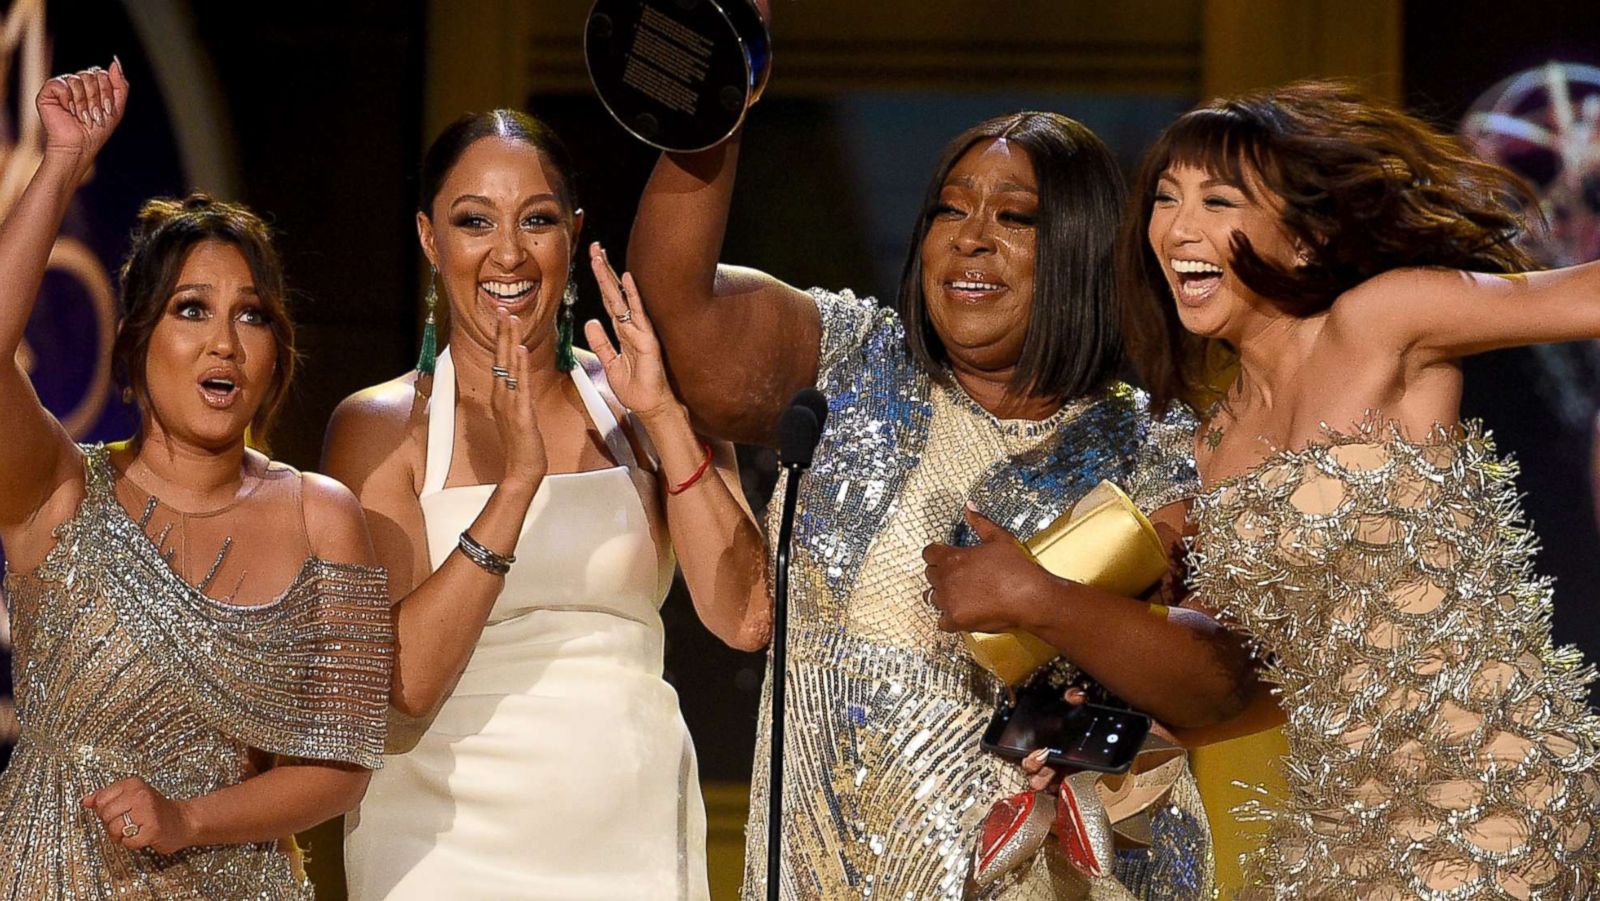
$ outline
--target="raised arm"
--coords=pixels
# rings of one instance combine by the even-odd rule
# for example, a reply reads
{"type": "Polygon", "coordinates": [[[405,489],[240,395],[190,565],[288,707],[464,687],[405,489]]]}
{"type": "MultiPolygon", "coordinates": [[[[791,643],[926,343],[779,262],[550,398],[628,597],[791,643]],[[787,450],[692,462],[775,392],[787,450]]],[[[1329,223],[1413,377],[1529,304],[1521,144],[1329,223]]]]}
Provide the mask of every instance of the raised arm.
{"type": "Polygon", "coordinates": [[[1541,343],[1600,339],[1600,261],[1561,269],[1510,275],[1485,274],[1443,269],[1406,269],[1385,273],[1351,290],[1336,303],[1331,322],[1371,346],[1375,343],[1415,355],[1414,364],[1429,365],[1495,349],[1541,343]]]}
{"type": "Polygon", "coordinates": [[[749,443],[772,444],[776,419],[795,392],[816,382],[822,327],[816,306],[805,293],[761,271],[718,264],[728,218],[740,141],[737,135],[720,146],[695,154],[663,154],[645,189],[631,233],[627,263],[649,305],[680,398],[700,425],[717,437],[749,443]]]}
{"type": "Polygon", "coordinates": [[[771,600],[767,588],[765,543],[760,529],[744,502],[732,446],[722,442],[706,443],[692,430],[687,412],[673,395],[666,379],[652,324],[630,275],[619,281],[597,246],[591,250],[591,263],[621,348],[614,347],[597,321],[586,323],[586,338],[605,368],[607,382],[619,401],[635,412],[660,456],[659,480],[669,533],[699,618],[708,629],[733,648],[750,651],[765,647],[771,632],[771,600]]]}
{"type": "MultiPolygon", "coordinates": [[[[341,403],[329,425],[321,468],[351,488],[366,513],[378,559],[388,572],[390,597],[396,605],[397,654],[391,692],[391,704],[409,717],[430,717],[448,695],[472,654],[488,616],[503,587],[504,576],[489,572],[455,549],[437,570],[431,569],[414,465],[409,464],[409,409],[394,409],[395,398],[382,387],[355,395],[341,403]]],[[[497,378],[490,403],[506,455],[505,474],[466,533],[494,554],[509,555],[515,548],[531,501],[548,467],[534,417],[532,391],[511,391],[497,378]]],[[[501,312],[495,365],[505,366],[520,384],[531,384],[527,350],[513,341],[515,322],[501,312]]]]}
{"type": "Polygon", "coordinates": [[[0,527],[19,526],[30,520],[63,483],[80,472],[71,438],[40,401],[17,356],[53,246],[73,193],[102,146],[121,119],[129,90],[119,62],[113,61],[110,71],[95,69],[50,79],[39,92],[35,103],[46,141],[40,166],[0,228],[0,343],[0,422],[6,423],[6,440],[0,443],[0,527]]]}

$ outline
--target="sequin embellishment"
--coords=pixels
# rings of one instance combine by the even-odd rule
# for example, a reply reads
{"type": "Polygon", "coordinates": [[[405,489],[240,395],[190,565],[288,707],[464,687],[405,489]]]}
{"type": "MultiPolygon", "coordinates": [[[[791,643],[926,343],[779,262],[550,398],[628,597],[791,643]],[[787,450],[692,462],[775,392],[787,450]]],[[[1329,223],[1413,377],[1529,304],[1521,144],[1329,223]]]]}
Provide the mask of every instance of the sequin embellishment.
{"type": "Polygon", "coordinates": [[[1533,537],[1524,527],[1511,463],[1496,457],[1491,440],[1474,425],[1415,444],[1376,422],[1301,451],[1278,453],[1239,477],[1218,484],[1195,504],[1194,583],[1211,604],[1249,633],[1286,706],[1288,796],[1240,813],[1269,819],[1269,835],[1246,869],[1258,896],[1284,898],[1562,899],[1591,897],[1600,860],[1600,721],[1587,706],[1586,687],[1595,674],[1573,649],[1552,646],[1550,583],[1532,574],[1533,537]]]}
{"type": "MultiPolygon", "coordinates": [[[[967,884],[976,835],[991,802],[1023,789],[1021,769],[979,749],[978,739],[992,711],[996,687],[954,635],[939,632],[933,610],[924,602],[921,551],[930,542],[956,542],[964,500],[1027,535],[1103,478],[1119,480],[1147,509],[1181,497],[1197,487],[1189,451],[1194,421],[1183,412],[1152,422],[1144,396],[1125,385],[1073,403],[1043,422],[998,421],[953,385],[939,383],[909,360],[897,315],[849,293],[811,292],[823,319],[820,387],[830,399],[830,420],[801,493],[791,572],[784,898],[959,899],[970,896],[967,884]]],[[[1187,814],[1168,831],[1185,835],[1114,869],[1151,873],[1136,896],[1112,879],[1097,880],[1092,898],[1209,899],[1210,841],[1199,799],[1186,775],[1174,800],[1187,814]],[[1180,882],[1197,872],[1207,881],[1192,891],[1180,882]]],[[[1089,887],[1049,852],[987,888],[979,897],[1014,901],[1084,896],[1089,887]]],[[[745,899],[765,897],[768,701],[764,696],[747,833],[745,899]]]]}
{"type": "Polygon", "coordinates": [[[137,775],[171,799],[200,796],[238,782],[251,771],[249,750],[377,767],[381,762],[393,641],[383,570],[308,559],[290,588],[274,604],[237,608],[219,604],[183,582],[114,496],[105,448],[87,447],[85,498],[56,534],[58,543],[34,572],[5,578],[14,623],[16,694],[23,735],[0,782],[0,897],[35,899],[311,899],[311,887],[292,874],[289,860],[275,843],[193,847],[169,856],[123,849],[109,838],[103,826],[78,799],[118,779],[137,775]]]}

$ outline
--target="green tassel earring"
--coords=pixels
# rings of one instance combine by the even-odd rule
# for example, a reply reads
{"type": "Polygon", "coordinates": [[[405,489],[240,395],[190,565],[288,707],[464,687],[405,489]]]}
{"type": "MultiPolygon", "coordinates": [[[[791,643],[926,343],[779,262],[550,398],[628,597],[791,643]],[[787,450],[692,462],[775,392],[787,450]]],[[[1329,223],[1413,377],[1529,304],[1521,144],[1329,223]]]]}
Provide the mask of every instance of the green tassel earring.
{"type": "Polygon", "coordinates": [[[574,308],[577,298],[577,290],[569,275],[569,281],[563,297],[562,307],[557,320],[557,367],[559,371],[570,372],[578,366],[574,348],[574,308]]]}
{"type": "Polygon", "coordinates": [[[437,334],[435,310],[437,303],[437,294],[435,286],[437,275],[436,269],[430,267],[430,276],[428,289],[425,299],[427,310],[421,342],[421,347],[415,371],[423,375],[432,375],[435,371],[437,359],[437,334]]]}

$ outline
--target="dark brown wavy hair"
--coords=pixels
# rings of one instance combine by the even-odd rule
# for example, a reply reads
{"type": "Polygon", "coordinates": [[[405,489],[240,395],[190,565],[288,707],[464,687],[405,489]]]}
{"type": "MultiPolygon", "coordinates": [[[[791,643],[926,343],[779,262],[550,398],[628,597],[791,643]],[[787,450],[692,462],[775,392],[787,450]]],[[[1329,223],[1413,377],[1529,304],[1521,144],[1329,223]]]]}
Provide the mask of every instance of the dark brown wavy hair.
{"type": "Polygon", "coordinates": [[[1261,186],[1282,200],[1283,228],[1306,253],[1307,263],[1288,270],[1264,260],[1241,233],[1232,237],[1230,268],[1247,287],[1295,316],[1307,316],[1326,309],[1340,294],[1385,271],[1407,267],[1436,266],[1484,272],[1513,272],[1535,267],[1517,241],[1525,230],[1524,213],[1537,214],[1532,190],[1511,172],[1475,158],[1455,140],[1405,112],[1366,98],[1344,82],[1302,81],[1271,91],[1217,100],[1185,114],[1165,130],[1144,157],[1133,184],[1117,250],[1118,297],[1129,356],[1159,405],[1178,397],[1202,404],[1217,394],[1207,377],[1220,357],[1218,343],[1189,334],[1180,323],[1163,267],[1147,236],[1158,180],[1170,166],[1190,166],[1224,180],[1253,199],[1261,186]]]}
{"type": "Polygon", "coordinates": [[[220,201],[198,191],[182,199],[160,198],[150,200],[141,208],[129,255],[119,272],[122,318],[112,349],[113,372],[120,386],[131,392],[145,411],[150,407],[145,372],[150,340],[165,311],[190,250],[204,241],[219,241],[238,247],[249,268],[262,310],[276,344],[276,364],[272,384],[251,422],[251,442],[264,449],[270,428],[288,392],[296,364],[294,325],[288,311],[284,271],[271,239],[271,231],[261,218],[242,205],[220,201]]]}

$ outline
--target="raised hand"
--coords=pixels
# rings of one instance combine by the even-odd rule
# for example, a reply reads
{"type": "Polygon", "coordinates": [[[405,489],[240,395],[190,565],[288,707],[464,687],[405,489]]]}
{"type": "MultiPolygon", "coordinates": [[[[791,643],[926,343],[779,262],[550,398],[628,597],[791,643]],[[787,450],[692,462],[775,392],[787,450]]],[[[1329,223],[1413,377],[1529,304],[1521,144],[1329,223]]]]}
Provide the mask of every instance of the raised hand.
{"type": "Polygon", "coordinates": [[[1051,590],[1060,582],[1034,560],[1012,534],[977,512],[969,503],[964,512],[967,522],[982,541],[978,546],[961,548],[940,544],[929,545],[923,552],[929,586],[927,598],[940,612],[939,628],[946,631],[996,632],[1027,628],[1027,624],[1048,600],[1051,590]]]}
{"type": "Polygon", "coordinates": [[[109,785],[83,798],[81,803],[101,820],[113,842],[129,849],[149,848],[161,854],[172,854],[194,843],[195,828],[180,803],[170,800],[151,787],[142,778],[132,777],[109,785]]]}
{"type": "Polygon", "coordinates": [[[625,274],[619,280],[602,247],[596,242],[590,248],[591,264],[620,345],[620,350],[612,344],[598,320],[589,320],[585,325],[585,335],[590,348],[599,358],[611,389],[621,404],[646,419],[677,402],[667,378],[661,348],[631,275],[625,274]]]}
{"type": "Polygon", "coordinates": [[[114,59],[109,70],[97,67],[53,78],[45,83],[36,98],[36,107],[45,137],[45,153],[71,154],[77,158],[80,167],[85,169],[120,122],[125,109],[129,87],[119,60],[114,59]]]}
{"type": "Polygon", "coordinates": [[[498,308],[496,328],[495,377],[491,396],[491,410],[502,444],[505,461],[504,482],[536,487],[548,470],[546,450],[535,419],[528,349],[516,339],[520,332],[518,318],[498,308]]]}

